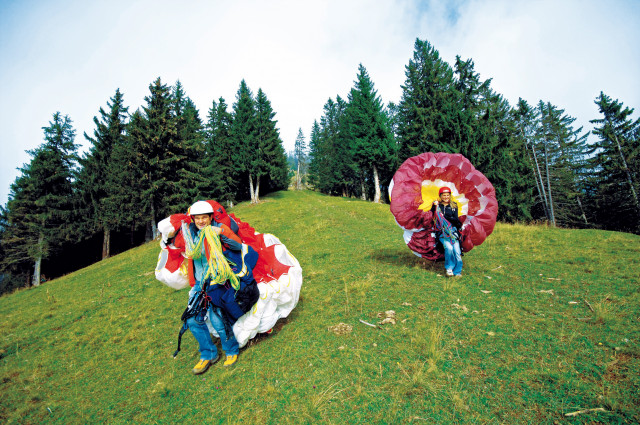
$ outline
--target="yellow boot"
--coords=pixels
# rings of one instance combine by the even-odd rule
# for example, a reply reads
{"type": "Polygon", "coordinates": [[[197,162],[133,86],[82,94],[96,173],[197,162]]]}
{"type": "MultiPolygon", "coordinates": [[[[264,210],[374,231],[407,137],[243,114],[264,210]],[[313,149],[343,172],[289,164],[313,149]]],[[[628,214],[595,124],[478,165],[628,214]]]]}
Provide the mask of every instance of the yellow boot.
{"type": "Polygon", "coordinates": [[[219,357],[218,355],[215,359],[210,360],[206,360],[200,359],[200,360],[195,366],[192,371],[194,375],[199,375],[205,373],[211,365],[218,361],[219,357]]]}
{"type": "Polygon", "coordinates": [[[226,359],[223,365],[224,367],[228,367],[233,365],[237,362],[238,356],[239,355],[228,355],[227,354],[226,359]]]}

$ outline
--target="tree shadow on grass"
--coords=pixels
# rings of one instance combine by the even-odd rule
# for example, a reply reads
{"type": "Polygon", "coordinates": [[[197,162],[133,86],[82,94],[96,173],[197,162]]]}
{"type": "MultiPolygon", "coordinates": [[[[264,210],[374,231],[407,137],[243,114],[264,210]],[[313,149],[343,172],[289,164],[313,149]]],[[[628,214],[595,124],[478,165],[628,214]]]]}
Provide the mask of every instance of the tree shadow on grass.
{"type": "Polygon", "coordinates": [[[285,190],[279,190],[281,191],[271,192],[261,197],[261,199],[268,200],[276,200],[281,199],[286,195],[283,193],[287,191],[285,190]]]}
{"type": "Polygon", "coordinates": [[[380,249],[373,252],[370,256],[373,260],[395,266],[401,266],[411,268],[419,267],[433,272],[440,270],[441,266],[438,262],[425,260],[425,259],[418,257],[405,249],[391,249],[388,248],[384,249],[380,249]]]}

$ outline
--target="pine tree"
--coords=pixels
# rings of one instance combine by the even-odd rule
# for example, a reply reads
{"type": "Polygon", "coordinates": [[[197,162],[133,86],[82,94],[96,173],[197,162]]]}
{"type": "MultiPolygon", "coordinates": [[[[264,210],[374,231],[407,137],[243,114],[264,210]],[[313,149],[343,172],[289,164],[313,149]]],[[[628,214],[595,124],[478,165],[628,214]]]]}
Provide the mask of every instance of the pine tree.
{"type": "Polygon", "coordinates": [[[199,188],[207,181],[208,176],[203,172],[206,166],[204,139],[204,127],[198,111],[193,101],[185,94],[181,82],[177,81],[172,94],[171,107],[175,123],[176,137],[174,145],[175,153],[180,159],[176,172],[176,176],[181,188],[179,194],[174,202],[173,209],[184,210],[200,195],[199,188]]]}
{"type": "Polygon", "coordinates": [[[200,188],[200,192],[208,198],[215,199],[230,206],[237,200],[237,182],[239,177],[237,169],[233,162],[234,140],[231,134],[231,129],[233,117],[228,111],[224,98],[220,97],[218,103],[214,101],[209,111],[205,134],[206,158],[205,173],[207,177],[206,183],[200,188]]]}
{"type": "Polygon", "coordinates": [[[476,122],[471,124],[473,129],[472,137],[472,143],[460,151],[492,182],[496,192],[496,196],[499,206],[498,219],[513,222],[531,217],[531,207],[534,196],[534,189],[531,178],[530,169],[526,161],[526,149],[521,138],[517,137],[517,125],[513,117],[513,112],[507,101],[488,87],[482,89],[480,108],[476,122]]]}
{"type": "Polygon", "coordinates": [[[540,119],[536,139],[538,143],[537,149],[543,166],[543,183],[545,187],[547,197],[546,201],[549,222],[554,225],[571,226],[586,225],[588,222],[582,201],[581,180],[587,153],[586,134],[581,135],[582,128],[574,130],[572,124],[576,119],[565,114],[563,110],[547,102],[540,101],[537,108],[540,119]]]}
{"type": "Polygon", "coordinates": [[[304,172],[306,157],[306,143],[305,138],[303,132],[300,127],[295,143],[294,150],[294,154],[296,173],[296,189],[299,190],[302,188],[302,173],[304,172]]]}
{"type": "Polygon", "coordinates": [[[112,166],[115,171],[114,178],[119,184],[115,187],[114,198],[119,200],[118,209],[121,225],[128,228],[131,239],[131,246],[133,243],[134,235],[138,229],[144,228],[148,230],[149,212],[147,200],[149,184],[149,165],[146,160],[147,151],[146,134],[147,122],[141,110],[137,109],[131,116],[126,128],[126,136],[122,144],[115,145],[112,154],[112,166]]]}
{"type": "Polygon", "coordinates": [[[422,41],[418,39],[415,43],[413,58],[405,68],[406,79],[404,84],[402,97],[398,106],[399,112],[398,127],[399,151],[399,163],[408,158],[428,151],[437,152],[455,152],[458,147],[455,143],[460,140],[459,133],[457,111],[457,98],[454,85],[453,71],[449,65],[441,59],[438,52],[426,41],[422,41]]]}
{"type": "Polygon", "coordinates": [[[490,87],[490,79],[481,82],[479,74],[475,71],[472,59],[462,61],[460,56],[456,56],[455,71],[456,79],[454,85],[457,100],[456,105],[455,121],[457,125],[456,139],[450,142],[455,150],[474,162],[478,162],[480,158],[488,154],[487,144],[492,142],[485,139],[493,133],[490,128],[500,124],[494,118],[495,114],[491,115],[490,110],[504,112],[506,108],[501,110],[501,101],[490,87]]]}
{"type": "MultiPolygon", "coordinates": [[[[249,194],[251,202],[255,202],[254,177],[252,173],[252,163],[254,162],[258,151],[258,145],[255,102],[254,102],[252,93],[244,80],[242,80],[236,95],[236,101],[233,106],[233,117],[231,129],[231,135],[233,139],[233,144],[231,147],[233,156],[232,161],[237,168],[242,182],[248,182],[249,194]]],[[[238,197],[244,198],[246,185],[239,187],[238,197]]]]}
{"type": "Polygon", "coordinates": [[[591,122],[599,126],[592,132],[599,137],[594,147],[595,154],[591,162],[592,167],[596,172],[599,180],[595,195],[597,204],[598,220],[607,229],[630,231],[640,233],[640,128],[640,119],[632,119],[633,110],[601,92],[595,101],[603,118],[591,120],[591,122]]]}
{"type": "Polygon", "coordinates": [[[329,152],[328,153],[330,172],[333,177],[329,180],[333,185],[333,192],[344,197],[349,197],[354,195],[360,189],[361,173],[354,159],[354,147],[350,140],[342,138],[341,133],[345,111],[348,103],[338,95],[334,104],[327,104],[331,107],[326,110],[325,117],[326,121],[321,120],[321,124],[325,124],[323,127],[323,137],[327,138],[329,152]]]}
{"type": "Polygon", "coordinates": [[[353,159],[353,147],[346,141],[341,139],[340,133],[341,123],[347,103],[338,95],[335,102],[330,98],[325,104],[323,109],[324,113],[316,131],[312,131],[312,157],[310,165],[310,180],[318,191],[332,195],[350,196],[355,190],[358,181],[357,174],[357,166],[353,159]]]}
{"type": "Polygon", "coordinates": [[[518,103],[512,113],[516,128],[516,135],[525,147],[527,155],[526,158],[534,180],[539,201],[532,204],[532,218],[540,219],[541,215],[534,210],[541,208],[544,219],[549,220],[549,210],[548,201],[541,168],[541,161],[536,147],[539,143],[537,139],[537,133],[539,113],[537,109],[530,106],[525,99],[519,98],[518,103]]]}
{"type": "Polygon", "coordinates": [[[178,138],[174,107],[175,102],[169,87],[158,78],[149,86],[150,95],[145,98],[146,104],[143,108],[143,113],[135,123],[133,144],[136,152],[135,165],[141,170],[141,179],[140,183],[142,204],[140,208],[144,210],[148,217],[147,226],[147,239],[155,238],[157,234],[156,219],[170,214],[178,210],[185,210],[193,199],[190,189],[195,183],[190,177],[188,171],[192,165],[189,163],[190,157],[184,144],[178,138]]]}
{"type": "Polygon", "coordinates": [[[315,188],[318,187],[322,156],[322,147],[320,137],[320,126],[317,120],[314,120],[310,134],[308,164],[308,183],[315,188]]]}
{"type": "Polygon", "coordinates": [[[27,259],[33,261],[33,285],[39,285],[40,281],[42,260],[61,246],[62,242],[74,236],[74,196],[72,183],[77,160],[77,146],[74,142],[75,134],[70,118],[55,112],[48,127],[43,127],[45,142],[37,148],[28,152],[32,157],[30,163],[20,168],[21,174],[11,186],[6,217],[6,226],[3,238],[3,246],[7,257],[2,259],[3,269],[7,266],[24,264],[27,259]]]}
{"type": "Polygon", "coordinates": [[[113,153],[116,146],[120,146],[124,144],[127,113],[128,108],[124,106],[123,96],[118,88],[115,94],[107,104],[110,112],[106,112],[103,108],[99,108],[100,120],[97,116],[93,118],[96,126],[93,138],[84,133],[85,137],[92,145],[88,154],[83,157],[80,162],[81,168],[77,184],[84,201],[83,210],[89,232],[98,231],[103,232],[102,259],[110,257],[111,231],[122,225],[123,221],[120,215],[121,198],[117,195],[121,182],[113,153]]]}
{"type": "MultiPolygon", "coordinates": [[[[279,152],[274,152],[277,146],[282,146],[274,118],[275,114],[267,97],[261,89],[258,89],[255,103],[256,117],[256,143],[257,149],[250,164],[250,173],[255,180],[254,189],[254,195],[251,202],[256,203],[260,201],[260,180],[264,177],[269,178],[271,172],[272,160],[276,158],[279,152]]],[[[282,156],[286,167],[286,157],[284,157],[284,149],[282,149],[282,156]]]]}
{"type": "Polygon", "coordinates": [[[0,205],[0,295],[10,292],[20,287],[30,283],[30,268],[31,262],[24,252],[22,254],[23,258],[10,256],[11,252],[18,254],[17,250],[12,250],[16,243],[22,243],[19,241],[12,240],[16,237],[11,234],[11,230],[9,224],[8,210],[0,205]]]}
{"type": "MultiPolygon", "coordinates": [[[[342,124],[340,129],[343,142],[353,145],[354,158],[366,179],[366,173],[371,173],[371,181],[374,191],[374,202],[379,203],[381,198],[381,187],[379,170],[388,171],[395,163],[395,146],[386,116],[383,110],[382,102],[364,66],[360,63],[356,82],[350,93],[342,124]]],[[[365,197],[364,183],[361,181],[362,197],[365,197]]]]}

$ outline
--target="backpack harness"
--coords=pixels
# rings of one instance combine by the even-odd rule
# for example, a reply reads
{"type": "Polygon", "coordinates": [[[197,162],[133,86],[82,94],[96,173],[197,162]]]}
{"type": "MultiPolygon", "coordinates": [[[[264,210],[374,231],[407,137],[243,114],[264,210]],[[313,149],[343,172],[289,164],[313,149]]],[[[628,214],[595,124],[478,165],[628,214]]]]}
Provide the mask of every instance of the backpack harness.
{"type": "Polygon", "coordinates": [[[207,293],[209,285],[210,279],[206,279],[203,283],[201,290],[195,294],[189,302],[181,317],[183,324],[179,332],[177,349],[173,355],[174,359],[180,351],[182,336],[188,330],[187,320],[192,317],[196,316],[202,312],[208,309],[211,299],[207,293]]]}

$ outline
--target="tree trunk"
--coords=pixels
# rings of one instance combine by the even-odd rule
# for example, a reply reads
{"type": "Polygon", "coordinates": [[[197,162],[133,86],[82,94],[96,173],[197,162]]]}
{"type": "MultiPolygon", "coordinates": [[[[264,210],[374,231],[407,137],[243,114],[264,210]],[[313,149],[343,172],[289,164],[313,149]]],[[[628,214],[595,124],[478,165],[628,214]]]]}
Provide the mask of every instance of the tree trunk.
{"type": "Polygon", "coordinates": [[[361,178],[361,198],[362,200],[366,200],[366,193],[365,188],[364,179],[361,178]]]}
{"type": "Polygon", "coordinates": [[[103,238],[102,255],[102,259],[104,259],[109,258],[110,254],[110,231],[111,230],[106,227],[104,227],[103,232],[103,238]]]}
{"type": "Polygon", "coordinates": [[[376,203],[380,203],[381,195],[380,187],[379,178],[377,167],[373,164],[373,171],[375,190],[375,194],[373,202],[376,203]]]}
{"type": "Polygon", "coordinates": [[[545,157],[546,171],[548,199],[550,217],[549,217],[552,224],[555,228],[556,224],[554,214],[552,195],[550,183],[549,165],[548,154],[548,143],[545,138],[545,157]]]}
{"type": "Polygon", "coordinates": [[[145,236],[145,239],[148,243],[151,239],[152,240],[156,239],[158,232],[156,224],[155,215],[155,208],[152,202],[151,207],[151,216],[147,226],[147,232],[145,236]]]}
{"type": "Polygon", "coordinates": [[[613,130],[613,125],[610,124],[612,129],[612,135],[616,143],[617,147],[623,166],[627,179],[627,181],[630,187],[633,198],[634,199],[637,213],[640,215],[640,204],[637,193],[633,184],[633,180],[629,169],[623,152],[617,136],[613,130]]]}
{"type": "Polygon", "coordinates": [[[298,161],[296,177],[296,190],[300,190],[301,181],[300,176],[300,162],[298,161]]]}
{"type": "Polygon", "coordinates": [[[153,213],[151,219],[152,232],[152,236],[154,240],[157,239],[158,235],[157,221],[156,219],[155,210],[153,210],[153,213]]]}
{"type": "Polygon", "coordinates": [[[587,223],[588,225],[588,219],[587,221],[586,215],[579,196],[576,196],[576,199],[580,209],[581,213],[581,215],[586,225],[587,223]]]}
{"type": "Polygon", "coordinates": [[[529,147],[529,143],[525,141],[525,145],[527,148],[527,150],[531,150],[534,160],[535,168],[532,163],[533,172],[534,171],[537,189],[543,205],[545,216],[549,220],[549,212],[547,203],[547,199],[545,190],[544,183],[537,158],[537,155],[535,150],[535,146],[529,147]]]}
{"type": "Polygon", "coordinates": [[[257,176],[256,178],[256,182],[254,196],[255,194],[255,199],[254,203],[259,203],[259,196],[260,180],[260,176],[257,176]]]}
{"type": "Polygon", "coordinates": [[[249,181],[250,195],[251,203],[254,204],[255,202],[255,195],[254,190],[253,181],[251,173],[249,173],[249,181]]]}
{"type": "Polygon", "coordinates": [[[43,244],[44,238],[43,234],[40,234],[38,241],[38,255],[35,260],[33,278],[33,286],[40,286],[41,273],[42,251],[43,244]]]}

